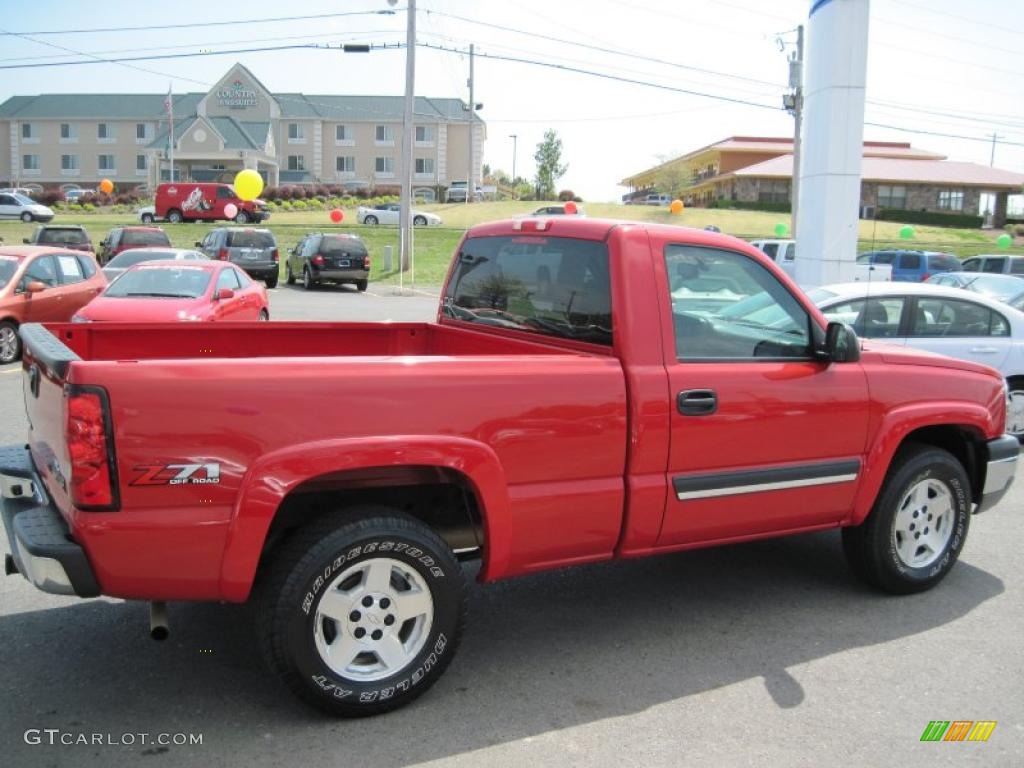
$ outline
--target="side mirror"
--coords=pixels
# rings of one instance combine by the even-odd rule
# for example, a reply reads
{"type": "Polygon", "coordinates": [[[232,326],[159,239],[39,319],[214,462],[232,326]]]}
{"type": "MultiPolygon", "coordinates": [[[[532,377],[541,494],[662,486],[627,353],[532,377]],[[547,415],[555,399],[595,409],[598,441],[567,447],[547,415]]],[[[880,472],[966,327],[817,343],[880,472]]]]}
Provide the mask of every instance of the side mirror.
{"type": "Polygon", "coordinates": [[[47,285],[40,281],[32,281],[27,284],[26,289],[27,293],[32,294],[39,293],[47,289],[47,285]]]}
{"type": "Polygon", "coordinates": [[[30,238],[23,238],[23,243],[26,244],[31,244],[30,238]]]}
{"type": "Polygon", "coordinates": [[[200,241],[195,241],[194,246],[198,248],[198,247],[202,247],[202,242],[200,241]]]}
{"type": "Polygon", "coordinates": [[[860,358],[860,349],[858,337],[853,329],[844,323],[833,321],[828,324],[823,345],[819,348],[818,358],[825,361],[838,363],[849,362],[857,362],[860,358]]]}
{"type": "Polygon", "coordinates": [[[229,288],[220,288],[215,295],[215,300],[225,300],[233,298],[235,294],[234,290],[229,288]]]}

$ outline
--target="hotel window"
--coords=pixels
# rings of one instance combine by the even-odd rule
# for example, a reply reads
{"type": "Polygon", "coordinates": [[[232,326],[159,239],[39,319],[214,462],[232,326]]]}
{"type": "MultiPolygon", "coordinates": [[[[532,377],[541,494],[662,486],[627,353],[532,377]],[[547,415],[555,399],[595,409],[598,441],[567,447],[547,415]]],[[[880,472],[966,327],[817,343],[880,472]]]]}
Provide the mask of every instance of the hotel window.
{"type": "Polygon", "coordinates": [[[418,143],[432,143],[434,140],[434,130],[432,126],[415,126],[415,141],[418,143]]]}
{"type": "Polygon", "coordinates": [[[350,127],[345,125],[337,125],[335,130],[336,134],[336,142],[350,142],[354,140],[354,133],[350,127]]]}
{"type": "Polygon", "coordinates": [[[65,154],[61,156],[61,169],[66,171],[69,170],[79,170],[79,160],[78,155],[73,155],[65,154]]]}
{"type": "Polygon", "coordinates": [[[136,154],[136,171],[143,171],[147,170],[148,166],[147,160],[147,156],[143,154],[136,154]]]}
{"type": "Polygon", "coordinates": [[[77,124],[65,123],[60,123],[60,139],[64,141],[76,141],[78,137],[78,128],[77,124]]]}
{"type": "Polygon", "coordinates": [[[116,138],[116,131],[114,125],[106,123],[98,123],[97,136],[99,140],[112,140],[116,138]]]}
{"type": "Polygon", "coordinates": [[[963,210],[964,194],[963,190],[957,190],[948,189],[939,191],[938,196],[937,206],[939,210],[948,210],[959,211],[963,210]]]}
{"type": "Polygon", "coordinates": [[[375,157],[375,172],[378,174],[394,174],[394,159],[391,157],[375,157]]]}
{"type": "Polygon", "coordinates": [[[98,169],[102,171],[112,171],[116,169],[115,162],[115,156],[111,154],[100,154],[98,157],[98,169]]]}
{"type": "Polygon", "coordinates": [[[394,144],[394,131],[392,126],[384,125],[377,125],[375,129],[375,141],[379,144],[394,144]]]}
{"type": "Polygon", "coordinates": [[[336,171],[344,173],[355,173],[355,156],[338,156],[336,159],[336,171]]]}
{"type": "Polygon", "coordinates": [[[35,129],[35,125],[31,123],[22,123],[21,128],[21,136],[23,140],[34,141],[38,141],[38,134],[35,129]]]}
{"type": "Polygon", "coordinates": [[[906,209],[906,186],[879,185],[878,189],[877,204],[879,208],[906,209]]]}
{"type": "Polygon", "coordinates": [[[434,174],[435,162],[433,158],[415,158],[415,174],[434,174]]]}
{"type": "Polygon", "coordinates": [[[288,123],[288,139],[291,141],[299,141],[304,140],[304,126],[299,123],[288,123]]]}
{"type": "Polygon", "coordinates": [[[304,156],[300,155],[290,155],[288,158],[288,171],[304,171],[305,169],[304,156]]]}
{"type": "Polygon", "coordinates": [[[758,190],[758,198],[759,202],[772,203],[784,203],[789,201],[789,181],[785,180],[760,180],[758,190]]]}
{"type": "Polygon", "coordinates": [[[145,142],[152,139],[151,126],[146,123],[136,123],[136,142],[145,142]]]}
{"type": "Polygon", "coordinates": [[[22,160],[22,170],[27,171],[36,171],[40,170],[39,155],[31,154],[23,155],[22,160]]]}

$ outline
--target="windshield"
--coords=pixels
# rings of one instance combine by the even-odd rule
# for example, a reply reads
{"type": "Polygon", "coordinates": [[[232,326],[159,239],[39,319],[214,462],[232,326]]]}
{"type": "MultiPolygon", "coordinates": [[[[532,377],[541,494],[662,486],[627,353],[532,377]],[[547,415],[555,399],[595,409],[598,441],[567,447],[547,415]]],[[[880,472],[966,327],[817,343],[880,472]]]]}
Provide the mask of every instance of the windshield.
{"type": "Polygon", "coordinates": [[[0,289],[4,288],[10,281],[17,270],[18,264],[18,260],[7,257],[0,257],[0,289]]]}
{"type": "Polygon", "coordinates": [[[123,252],[112,259],[105,266],[111,268],[127,269],[129,267],[142,262],[155,260],[170,259],[176,258],[175,252],[171,251],[167,251],[144,249],[135,249],[123,252]]]}
{"type": "Polygon", "coordinates": [[[75,229],[43,229],[40,233],[38,239],[38,243],[51,244],[84,244],[89,242],[88,236],[83,230],[75,229]]]}
{"type": "Polygon", "coordinates": [[[105,291],[104,296],[110,298],[145,297],[170,298],[197,298],[205,294],[211,278],[210,270],[202,267],[152,266],[142,265],[121,274],[105,291]]]}
{"type": "Polygon", "coordinates": [[[275,248],[275,242],[273,236],[268,232],[262,231],[248,230],[246,231],[233,231],[228,233],[227,240],[227,247],[258,248],[275,248]]]}
{"type": "Polygon", "coordinates": [[[36,205],[35,201],[23,195],[19,194],[14,194],[13,197],[22,205],[26,206],[31,205],[36,205]]]}
{"type": "Polygon", "coordinates": [[[557,337],[607,345],[612,345],[612,322],[608,251],[605,243],[565,238],[526,235],[514,237],[487,237],[466,239],[457,257],[457,263],[447,287],[443,303],[443,315],[455,319],[557,337]]]}
{"type": "Polygon", "coordinates": [[[1024,279],[995,275],[980,274],[969,278],[964,286],[975,292],[1005,301],[1013,298],[1024,292],[1024,279]]]}
{"type": "Polygon", "coordinates": [[[164,245],[168,246],[171,244],[166,233],[162,231],[142,230],[124,230],[121,242],[122,245],[164,245]]]}

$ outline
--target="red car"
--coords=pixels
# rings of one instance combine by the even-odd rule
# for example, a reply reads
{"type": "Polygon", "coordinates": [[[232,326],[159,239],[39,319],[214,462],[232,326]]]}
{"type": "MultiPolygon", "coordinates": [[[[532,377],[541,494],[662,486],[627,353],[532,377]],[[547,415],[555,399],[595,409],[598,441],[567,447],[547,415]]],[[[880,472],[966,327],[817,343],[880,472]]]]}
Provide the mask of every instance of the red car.
{"type": "Polygon", "coordinates": [[[162,260],[138,264],[125,271],[101,294],[71,318],[74,322],[269,321],[269,304],[265,287],[231,264],[220,262],[183,262],[179,260],[162,260]]]}
{"type": "Polygon", "coordinates": [[[21,324],[29,322],[66,322],[78,310],[100,293],[108,282],[99,269],[91,253],[70,251],[63,248],[27,245],[0,247],[0,365],[16,361],[21,356],[21,341],[18,329],[21,324]]]}
{"type": "Polygon", "coordinates": [[[147,226],[120,226],[112,229],[100,244],[99,257],[100,264],[105,264],[114,257],[124,251],[137,248],[166,247],[171,247],[171,241],[162,228],[147,226]]]}

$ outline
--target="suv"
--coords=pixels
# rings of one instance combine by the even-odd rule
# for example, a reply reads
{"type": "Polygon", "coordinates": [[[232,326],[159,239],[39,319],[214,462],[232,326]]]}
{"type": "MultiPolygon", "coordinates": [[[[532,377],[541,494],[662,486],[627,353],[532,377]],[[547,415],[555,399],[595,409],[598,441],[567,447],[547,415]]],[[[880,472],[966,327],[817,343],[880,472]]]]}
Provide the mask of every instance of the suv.
{"type": "Polygon", "coordinates": [[[222,220],[229,219],[225,211],[226,206],[230,204],[236,208],[233,220],[240,224],[263,221],[269,218],[270,214],[263,200],[245,201],[239,199],[232,185],[221,183],[176,182],[160,184],[156,189],[154,217],[167,220],[172,223],[199,220],[222,220]]]}
{"type": "Polygon", "coordinates": [[[74,250],[86,251],[92,253],[93,247],[89,234],[83,226],[77,225],[41,225],[36,228],[31,237],[23,239],[23,243],[33,245],[46,245],[74,250]]]}
{"type": "Polygon", "coordinates": [[[366,291],[371,265],[371,261],[364,243],[358,236],[347,234],[336,234],[312,233],[305,236],[290,253],[286,262],[286,282],[293,285],[297,276],[301,276],[303,285],[307,290],[322,281],[338,284],[351,283],[360,291],[366,291]]]}
{"type": "MultiPolygon", "coordinates": [[[[454,181],[450,186],[446,193],[446,202],[458,202],[465,203],[467,199],[467,195],[468,183],[464,181],[454,181]]],[[[477,185],[473,197],[474,202],[482,202],[483,196],[481,188],[477,185]]]]}
{"type": "Polygon", "coordinates": [[[968,272],[981,272],[1003,274],[1024,275],[1024,255],[1002,255],[982,254],[965,260],[962,266],[962,270],[968,272]]]}
{"type": "Polygon", "coordinates": [[[892,266],[892,281],[911,282],[924,282],[933,274],[964,269],[956,256],[948,253],[900,249],[892,249],[867,252],[859,255],[856,261],[860,264],[888,264],[892,266]]]}
{"type": "Polygon", "coordinates": [[[100,264],[105,264],[115,256],[124,251],[136,248],[163,247],[170,247],[171,243],[167,234],[160,227],[132,226],[113,227],[100,244],[99,258],[100,264]]]}
{"type": "Polygon", "coordinates": [[[263,280],[268,288],[276,288],[279,278],[279,249],[274,235],[269,229],[261,228],[222,227],[211,230],[202,240],[195,243],[196,247],[209,258],[230,261],[256,279],[263,280]]]}

